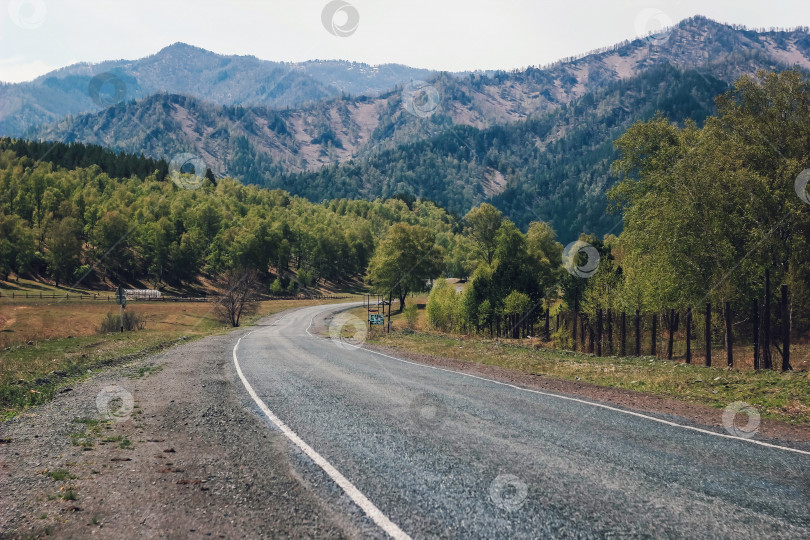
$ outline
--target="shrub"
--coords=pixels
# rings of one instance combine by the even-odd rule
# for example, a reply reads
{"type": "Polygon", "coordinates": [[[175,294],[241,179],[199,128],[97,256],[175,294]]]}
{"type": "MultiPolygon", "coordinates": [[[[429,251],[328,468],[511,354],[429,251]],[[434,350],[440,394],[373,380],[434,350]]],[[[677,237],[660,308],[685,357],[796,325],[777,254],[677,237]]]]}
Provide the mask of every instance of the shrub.
{"type": "Polygon", "coordinates": [[[412,305],[404,309],[403,313],[407,324],[407,328],[414,329],[418,320],[418,308],[416,304],[412,304],[412,305]]]}
{"type": "MultiPolygon", "coordinates": [[[[124,330],[129,331],[142,330],[145,326],[145,322],[143,319],[137,312],[125,310],[123,320],[124,330]]],[[[99,329],[99,333],[104,333],[119,332],[121,327],[121,320],[119,314],[107,313],[107,317],[103,320],[99,329]]]]}
{"type": "Polygon", "coordinates": [[[456,321],[458,325],[462,323],[469,329],[476,328],[479,323],[478,308],[479,308],[475,292],[473,286],[468,286],[462,293],[457,294],[456,307],[456,321]]]}
{"type": "Polygon", "coordinates": [[[571,338],[571,333],[569,325],[567,321],[563,319],[559,328],[550,334],[552,339],[554,348],[559,349],[564,349],[569,350],[573,348],[573,342],[571,338]]]}
{"type": "Polygon", "coordinates": [[[85,264],[78,267],[74,270],[73,275],[73,281],[77,283],[81,281],[90,277],[89,275],[92,269],[90,265],[85,264]]]}
{"type": "Polygon", "coordinates": [[[493,316],[494,312],[490,302],[487,298],[478,306],[478,320],[481,325],[487,328],[493,320],[493,316]]]}
{"type": "Polygon", "coordinates": [[[284,289],[279,278],[276,278],[271,284],[269,288],[269,290],[270,294],[275,295],[280,295],[283,291],[284,289]]]}
{"type": "Polygon", "coordinates": [[[313,275],[311,271],[302,268],[302,269],[298,270],[297,277],[299,283],[304,287],[308,287],[312,285],[314,280],[313,279],[313,275]]]}
{"type": "Polygon", "coordinates": [[[436,280],[430,294],[427,305],[428,322],[434,328],[445,331],[452,329],[456,318],[458,297],[454,287],[447,283],[445,279],[441,278],[436,280]]]}

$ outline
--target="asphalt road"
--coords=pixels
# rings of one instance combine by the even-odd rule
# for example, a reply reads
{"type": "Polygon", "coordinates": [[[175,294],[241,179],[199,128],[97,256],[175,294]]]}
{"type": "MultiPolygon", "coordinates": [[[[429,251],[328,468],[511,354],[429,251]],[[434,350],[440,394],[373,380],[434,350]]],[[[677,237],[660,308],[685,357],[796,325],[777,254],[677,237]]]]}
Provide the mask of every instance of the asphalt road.
{"type": "Polygon", "coordinates": [[[810,538],[810,455],[717,436],[594,405],[402,361],[309,334],[319,321],[341,307],[331,306],[304,308],[244,336],[234,351],[234,362],[255,398],[244,396],[271,429],[282,429],[290,438],[289,454],[297,471],[336,512],[348,514],[367,536],[483,538],[615,537],[810,538]]]}

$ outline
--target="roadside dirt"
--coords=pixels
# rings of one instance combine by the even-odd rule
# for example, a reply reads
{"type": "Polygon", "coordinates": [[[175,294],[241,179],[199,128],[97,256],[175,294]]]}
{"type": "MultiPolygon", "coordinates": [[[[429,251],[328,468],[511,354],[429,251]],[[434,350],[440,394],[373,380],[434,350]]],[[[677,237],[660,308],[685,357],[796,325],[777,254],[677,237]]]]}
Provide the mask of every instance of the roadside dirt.
{"type": "MultiPolygon", "coordinates": [[[[382,347],[366,343],[364,347],[373,350],[423,364],[452,370],[532,389],[579,397],[638,412],[648,413],[670,421],[701,427],[720,428],[714,430],[725,432],[722,416],[723,410],[646,393],[565,380],[513,371],[504,368],[409,352],[404,350],[382,347]]],[[[755,436],[757,440],[765,439],[776,442],[785,442],[796,448],[810,451],[810,427],[793,425],[775,420],[761,419],[755,436]]],[[[748,418],[741,415],[740,420],[744,426],[748,418]]]]}
{"type": "Polygon", "coordinates": [[[289,465],[285,438],[278,432],[267,428],[247,407],[230,367],[232,346],[245,329],[196,341],[147,358],[89,376],[87,380],[64,389],[51,403],[38,407],[0,425],[0,537],[5,538],[280,538],[339,538],[360,536],[351,523],[325,507],[289,465]],[[126,391],[104,391],[114,385],[126,391]],[[132,396],[131,409],[127,402],[127,393],[132,396]],[[109,407],[103,403],[113,397],[109,407]]]}

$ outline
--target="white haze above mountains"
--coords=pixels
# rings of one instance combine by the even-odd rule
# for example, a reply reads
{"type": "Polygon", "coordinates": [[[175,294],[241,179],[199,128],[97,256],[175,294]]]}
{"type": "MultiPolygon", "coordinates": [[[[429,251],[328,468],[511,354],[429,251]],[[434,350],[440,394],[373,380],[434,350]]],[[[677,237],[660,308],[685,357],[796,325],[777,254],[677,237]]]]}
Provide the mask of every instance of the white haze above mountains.
{"type": "Polygon", "coordinates": [[[349,59],[372,65],[395,63],[436,70],[520,69],[541,65],[647,33],[659,24],[672,25],[699,12],[709,18],[756,27],[790,27],[810,24],[806,0],[582,0],[411,0],[404,2],[369,0],[349,0],[360,16],[358,30],[346,39],[332,35],[322,25],[322,12],[331,0],[140,0],[136,2],[87,0],[5,0],[0,8],[0,80],[22,82],[53,69],[82,61],[99,62],[110,59],[145,57],[174,42],[190,43],[223,54],[253,55],[271,60],[300,62],[312,59],[349,59]]]}

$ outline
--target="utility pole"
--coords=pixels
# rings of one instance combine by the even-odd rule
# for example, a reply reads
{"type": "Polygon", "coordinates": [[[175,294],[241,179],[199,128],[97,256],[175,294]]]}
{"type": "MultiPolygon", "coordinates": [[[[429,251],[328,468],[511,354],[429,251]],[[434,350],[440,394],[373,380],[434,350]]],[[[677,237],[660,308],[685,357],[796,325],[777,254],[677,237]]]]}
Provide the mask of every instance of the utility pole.
{"type": "Polygon", "coordinates": [[[392,293],[390,290],[389,294],[388,307],[388,318],[387,333],[390,333],[391,317],[392,297],[392,293]]]}
{"type": "Polygon", "coordinates": [[[123,311],[126,304],[126,295],[123,288],[120,284],[116,292],[116,301],[120,306],[120,332],[123,333],[124,329],[124,320],[123,311]]]}

